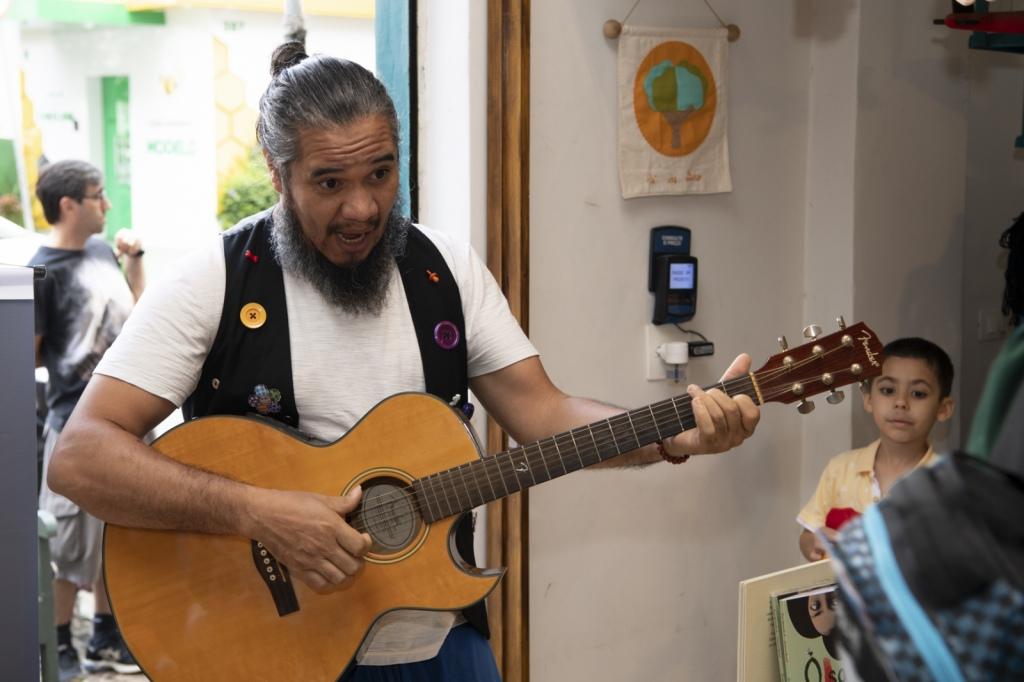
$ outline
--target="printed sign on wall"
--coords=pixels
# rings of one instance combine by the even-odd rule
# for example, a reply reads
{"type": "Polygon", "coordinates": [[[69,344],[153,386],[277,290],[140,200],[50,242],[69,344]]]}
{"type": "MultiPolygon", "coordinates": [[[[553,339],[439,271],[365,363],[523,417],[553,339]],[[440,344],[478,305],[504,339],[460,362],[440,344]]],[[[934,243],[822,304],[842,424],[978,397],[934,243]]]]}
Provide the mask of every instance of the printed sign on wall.
{"type": "Polygon", "coordinates": [[[618,62],[619,98],[619,158],[620,180],[624,198],[657,195],[728,192],[732,190],[728,161],[726,106],[727,29],[659,29],[634,27],[626,25],[619,39],[618,62]]]}

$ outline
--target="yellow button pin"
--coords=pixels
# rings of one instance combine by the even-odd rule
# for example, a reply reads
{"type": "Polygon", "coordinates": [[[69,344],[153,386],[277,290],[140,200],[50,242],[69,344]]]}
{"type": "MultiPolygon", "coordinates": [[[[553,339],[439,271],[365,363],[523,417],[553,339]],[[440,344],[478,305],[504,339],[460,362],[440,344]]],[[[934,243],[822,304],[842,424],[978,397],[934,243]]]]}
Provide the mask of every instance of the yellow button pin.
{"type": "Polygon", "coordinates": [[[244,305],[240,312],[240,319],[243,325],[250,329],[256,329],[261,327],[266,322],[267,314],[263,306],[258,303],[251,302],[244,305]]]}

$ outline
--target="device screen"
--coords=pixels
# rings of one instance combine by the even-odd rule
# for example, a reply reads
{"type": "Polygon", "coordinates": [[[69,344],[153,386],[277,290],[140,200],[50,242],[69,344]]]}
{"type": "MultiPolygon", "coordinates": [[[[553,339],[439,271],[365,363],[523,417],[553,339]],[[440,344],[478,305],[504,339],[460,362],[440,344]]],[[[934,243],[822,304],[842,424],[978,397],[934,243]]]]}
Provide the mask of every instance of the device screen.
{"type": "Polygon", "coordinates": [[[670,265],[669,282],[669,290],[694,289],[694,263],[673,263],[670,265]]]}

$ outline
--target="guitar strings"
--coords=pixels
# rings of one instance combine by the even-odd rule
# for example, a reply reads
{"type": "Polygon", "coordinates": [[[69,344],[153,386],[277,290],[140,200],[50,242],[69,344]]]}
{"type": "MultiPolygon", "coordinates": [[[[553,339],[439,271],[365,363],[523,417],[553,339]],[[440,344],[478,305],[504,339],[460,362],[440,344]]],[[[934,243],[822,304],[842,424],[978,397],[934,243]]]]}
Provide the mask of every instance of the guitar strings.
{"type": "MultiPolygon", "coordinates": [[[[543,451],[543,443],[550,442],[554,444],[556,449],[556,455],[563,464],[563,472],[565,472],[564,460],[561,455],[559,445],[563,441],[568,447],[570,439],[573,444],[572,448],[578,451],[580,449],[576,446],[574,434],[579,431],[586,428],[593,441],[593,429],[589,426],[585,426],[557,435],[536,443],[542,455],[542,462],[547,466],[549,460],[543,451]]],[[[687,401],[689,396],[684,396],[650,406],[647,409],[651,414],[654,419],[654,427],[658,432],[659,438],[663,437],[659,425],[659,419],[655,412],[656,408],[661,413],[663,418],[667,412],[670,417],[671,415],[666,405],[671,407],[677,414],[680,418],[683,415],[678,411],[679,406],[675,403],[687,401]]],[[[819,356],[813,356],[790,367],[783,367],[773,370],[768,370],[760,374],[762,380],[770,379],[784,373],[792,372],[795,369],[819,359],[819,356]]],[[[609,420],[610,426],[624,425],[623,418],[630,421],[630,428],[634,433],[634,437],[638,441],[638,445],[642,445],[639,441],[635,434],[636,430],[631,421],[631,415],[642,416],[644,408],[617,415],[609,420]],[[617,420],[619,424],[610,424],[617,420]]],[[[729,387],[720,382],[717,386],[721,386],[726,393],[730,393],[729,388],[735,388],[750,383],[751,388],[753,388],[753,382],[750,382],[750,378],[746,376],[729,381],[729,387]]],[[[768,397],[773,398],[790,391],[792,387],[787,387],[778,392],[768,392],[768,397]]],[[[524,446],[523,451],[528,461],[529,457],[528,446],[524,446]]],[[[683,411],[688,417],[692,416],[692,411],[687,410],[685,404],[683,411]]],[[[842,350],[842,346],[833,350],[821,355],[831,354],[836,351],[842,350]]],[[[610,428],[613,439],[615,435],[614,429],[610,428]]],[[[436,474],[426,478],[436,477],[439,475],[436,474]]],[[[449,472],[440,472],[441,476],[449,472]]],[[[678,432],[678,430],[673,429],[674,434],[678,432]]],[[[605,444],[611,444],[606,439],[605,444]]],[[[493,488],[492,484],[492,492],[497,492],[493,488]]],[[[754,394],[749,397],[756,397],[754,394]]],[[[470,463],[475,466],[476,463],[470,463]]],[[[487,477],[489,483],[489,474],[487,477]]],[[[581,464],[586,464],[581,461],[581,464]]],[[[480,477],[473,477],[477,479],[480,477]]]]}
{"type": "MultiPolygon", "coordinates": [[[[487,484],[491,489],[494,499],[500,497],[492,481],[489,469],[498,468],[497,475],[506,491],[506,495],[514,491],[509,490],[506,477],[500,468],[501,464],[498,458],[505,456],[510,458],[518,453],[522,453],[529,463],[531,457],[530,448],[536,447],[540,455],[540,459],[548,474],[548,480],[555,477],[550,472],[556,460],[561,464],[563,474],[568,472],[565,461],[560,452],[558,439],[567,437],[574,440],[570,431],[507,451],[469,464],[473,465],[473,483],[475,488],[482,489],[482,481],[486,480],[487,484]],[[555,444],[556,451],[553,456],[545,452],[543,444],[549,441],[555,444]],[[476,470],[483,466],[483,476],[478,476],[476,470]]],[[[460,474],[457,478],[462,484],[471,503],[474,495],[468,488],[465,464],[429,475],[408,486],[412,489],[418,482],[423,484],[420,488],[425,495],[433,491],[439,512],[443,512],[440,505],[437,493],[440,489],[447,502],[452,498],[443,491],[444,482],[439,479],[443,477],[456,478],[455,474],[460,474]]],[[[388,506],[406,494],[402,491],[394,491],[386,496],[382,495],[374,500],[375,504],[364,507],[361,516],[372,521],[381,520],[382,514],[387,517],[387,513],[382,511],[384,507],[388,506]]],[[[595,453],[603,447],[614,445],[617,450],[618,444],[613,428],[609,428],[610,438],[602,436],[599,444],[597,439],[593,439],[593,429],[588,426],[577,429],[587,428],[591,435],[591,439],[595,446],[595,453]]],[[[619,422],[618,426],[625,425],[627,413],[621,413],[604,421],[613,422],[619,422]]],[[[681,411],[677,409],[672,409],[682,418],[690,417],[692,412],[684,407],[681,411]]],[[[415,495],[412,495],[413,505],[418,509],[419,505],[415,495]]],[[[449,512],[447,516],[454,515],[450,501],[448,505],[449,512]]],[[[690,396],[682,396],[675,399],[681,401],[686,401],[690,396]]],[[[737,381],[737,385],[749,382],[749,377],[745,377],[746,381],[737,381]]],[[[666,414],[670,414],[662,405],[660,409],[666,414]]],[[[456,493],[456,501],[461,497],[461,493],[456,493]]],[[[592,464],[602,460],[599,458],[589,463],[592,464]]],[[[568,445],[569,441],[565,439],[564,444],[568,445]]],[[[536,483],[536,478],[532,476],[534,483],[536,483]]]]}
{"type": "MultiPolygon", "coordinates": [[[[626,412],[612,417],[605,421],[609,422],[609,433],[611,437],[600,436],[600,444],[593,436],[595,430],[589,425],[539,441],[475,462],[467,463],[475,466],[479,464],[484,466],[484,477],[478,476],[474,472],[473,481],[477,487],[485,478],[495,498],[500,497],[492,482],[489,469],[498,467],[497,475],[502,481],[508,495],[512,492],[505,482],[507,478],[500,469],[499,457],[503,455],[510,456],[522,453],[529,462],[532,456],[529,448],[536,447],[540,455],[542,463],[549,474],[548,479],[553,478],[550,474],[553,464],[557,462],[561,464],[562,472],[566,474],[567,470],[564,464],[564,459],[561,454],[559,445],[563,443],[568,446],[571,440],[575,445],[574,432],[586,429],[590,438],[591,444],[595,445],[597,450],[610,445],[618,446],[618,440],[615,436],[614,428],[625,425],[629,417],[626,412]],[[556,451],[553,455],[544,451],[545,443],[554,443],[556,451]]],[[[436,491],[445,484],[439,479],[443,477],[453,478],[452,474],[460,473],[459,479],[465,487],[467,479],[465,464],[421,478],[418,482],[425,484],[421,487],[425,493],[434,492],[437,500],[436,491]]],[[[666,405],[648,406],[657,409],[662,413],[661,417],[670,416],[674,411],[680,419],[692,416],[692,411],[683,406],[681,410],[677,407],[672,407],[670,412],[666,405]]],[[[371,512],[394,501],[401,493],[396,491],[390,500],[386,499],[382,496],[377,500],[377,504],[364,510],[371,512]]],[[[743,377],[737,380],[730,380],[730,384],[733,388],[750,383],[749,377],[743,377]]],[[[689,396],[682,396],[674,399],[679,402],[689,401],[689,396]]],[[[472,501],[473,495],[467,488],[467,493],[472,501]]],[[[654,415],[653,409],[649,409],[650,412],[654,415]]],[[[573,445],[574,449],[580,449],[573,445]]],[[[586,444],[584,448],[590,448],[586,444]]],[[[714,386],[721,386],[721,383],[714,386]]],[[[631,428],[635,433],[635,428],[631,428]]],[[[445,495],[446,499],[450,496],[445,495]]],[[[643,411],[642,407],[639,412],[643,411]]],[[[724,388],[728,391],[728,387],[724,388]]]]}
{"type": "MultiPolygon", "coordinates": [[[[683,424],[693,416],[692,397],[683,395],[631,411],[618,414],[606,420],[609,436],[595,438],[593,425],[584,426],[473,462],[466,463],[419,479],[404,489],[382,495],[360,510],[353,527],[362,526],[361,519],[367,519],[371,523],[393,516],[385,509],[401,498],[409,497],[416,514],[404,513],[395,518],[402,521],[407,517],[424,516],[416,491],[423,495],[425,505],[431,502],[426,496],[432,492],[439,516],[438,520],[462,511],[461,493],[456,490],[458,482],[462,484],[472,509],[474,497],[470,484],[476,489],[480,504],[486,502],[483,482],[491,489],[492,500],[503,497],[493,483],[490,470],[494,469],[506,495],[511,493],[506,475],[501,469],[503,456],[509,460],[522,453],[528,466],[525,472],[513,468],[512,477],[520,490],[524,489],[516,473],[529,473],[533,484],[538,483],[533,473],[537,465],[531,462],[530,447],[536,447],[549,480],[578,469],[567,466],[559,444],[564,444],[579,460],[581,468],[603,461],[600,453],[603,448],[613,448],[618,455],[629,450],[619,448],[614,428],[628,426],[638,446],[642,446],[640,434],[644,434],[648,443],[662,438],[659,422],[675,413],[683,429],[692,428],[683,424]],[[645,410],[650,413],[658,438],[646,438],[652,431],[650,426],[637,430],[630,415],[640,417],[645,410]],[[574,434],[583,436],[584,428],[591,443],[579,447],[574,434]],[[456,506],[452,505],[453,496],[444,489],[447,482],[451,484],[456,506]],[[545,452],[545,442],[555,445],[555,453],[545,452]],[[445,514],[440,503],[443,498],[450,513],[445,514]],[[554,467],[557,475],[551,476],[554,463],[562,468],[554,467]]],[[[847,348],[838,346],[819,355],[813,355],[788,367],[782,366],[753,375],[764,383],[847,348]]],[[[711,385],[705,389],[720,388],[729,396],[730,390],[742,387],[753,389],[754,384],[749,374],[732,380],[711,385]]],[[[764,402],[792,392],[792,383],[762,393],[764,402]]],[[[835,374],[852,373],[852,368],[836,370],[835,374]]],[[[367,528],[356,528],[364,533],[367,528]]]]}
{"type": "MultiPolygon", "coordinates": [[[[480,505],[486,501],[482,484],[485,480],[495,499],[500,497],[492,481],[490,469],[497,468],[496,473],[507,494],[512,492],[508,486],[508,480],[501,468],[501,457],[511,458],[521,453],[529,465],[531,456],[529,448],[536,447],[540,456],[540,460],[548,474],[547,480],[570,472],[561,453],[560,442],[572,447],[584,467],[603,461],[600,452],[601,447],[613,446],[617,455],[628,450],[619,447],[614,428],[624,426],[627,421],[637,443],[643,445],[629,415],[643,413],[644,407],[630,412],[622,413],[608,419],[610,438],[602,437],[599,444],[597,439],[593,439],[593,429],[589,426],[582,427],[474,462],[467,463],[420,479],[409,486],[413,490],[412,505],[418,514],[423,515],[415,492],[418,488],[424,497],[424,502],[429,504],[426,494],[432,493],[441,519],[453,515],[458,511],[462,511],[461,493],[457,490],[457,483],[462,483],[472,507],[479,504],[473,504],[474,496],[469,487],[470,480],[466,474],[472,475],[471,483],[479,491],[476,496],[480,498],[480,505]],[[587,452],[588,444],[582,449],[575,444],[574,432],[587,429],[594,447],[592,452],[587,452]],[[561,472],[551,477],[551,464],[561,464],[561,472]],[[555,453],[544,452],[545,443],[552,443],[555,447],[555,453]],[[453,497],[445,489],[446,482],[451,484],[456,507],[452,506],[453,497]],[[440,503],[442,496],[449,510],[446,515],[440,503]],[[478,470],[483,467],[483,476],[480,476],[478,470]],[[592,460],[584,463],[583,457],[592,460]]],[[[670,409],[677,413],[682,422],[691,417],[693,413],[689,406],[690,396],[680,396],[647,407],[647,411],[655,418],[654,426],[660,438],[661,434],[655,410],[671,417],[670,409]],[[674,403],[683,403],[682,408],[674,403]]],[[[388,516],[384,508],[407,494],[403,489],[375,499],[375,504],[369,505],[362,510],[362,516],[372,522],[388,516]]],[[[794,370],[819,359],[822,356],[812,356],[793,365],[763,372],[757,375],[763,381],[794,370]]],[[[727,394],[731,388],[736,388],[748,383],[753,387],[749,375],[725,382],[720,383],[707,388],[722,387],[727,394]]],[[[791,385],[761,393],[766,401],[791,392],[791,385]]],[[[512,477],[520,490],[524,488],[514,473],[512,477]]],[[[640,429],[640,433],[650,434],[652,430],[648,427],[640,429]]],[[[827,355],[843,349],[841,346],[822,354],[827,355]]],[[[535,485],[537,482],[532,469],[528,470],[535,485]]],[[[851,371],[845,369],[836,373],[851,371]]],[[[412,516],[406,512],[403,517],[412,516]]],[[[650,438],[649,443],[656,439],[650,438]]]]}
{"type": "MultiPolygon", "coordinates": [[[[432,492],[441,519],[453,515],[458,511],[462,511],[461,493],[456,490],[458,481],[462,483],[472,507],[479,506],[474,500],[467,474],[472,473],[472,485],[479,490],[480,504],[485,502],[482,484],[485,480],[493,495],[492,499],[503,497],[497,491],[491,478],[491,469],[497,467],[496,473],[508,495],[512,492],[508,486],[508,480],[501,468],[500,457],[510,458],[518,453],[523,454],[529,464],[530,456],[530,447],[536,447],[541,461],[548,473],[548,480],[570,472],[558,446],[560,442],[568,446],[572,440],[572,446],[583,468],[604,460],[600,455],[601,446],[613,446],[616,454],[627,451],[619,447],[614,430],[609,429],[610,438],[602,437],[599,441],[592,438],[593,450],[588,452],[590,446],[586,446],[582,449],[577,445],[571,431],[478,461],[469,463],[430,475],[409,486],[414,491],[411,498],[413,507],[419,515],[423,516],[415,491],[417,487],[424,496],[432,492]],[[456,507],[451,506],[453,497],[444,489],[445,481],[441,480],[445,476],[451,479],[456,507]],[[551,476],[551,464],[557,463],[562,466],[562,471],[555,476],[551,476]],[[547,441],[555,445],[555,453],[545,452],[544,445],[547,441]],[[447,504],[449,513],[445,514],[440,504],[441,496],[447,504]],[[477,473],[483,467],[483,477],[477,473]],[[584,463],[584,457],[590,461],[584,463]]],[[[389,495],[390,499],[378,498],[375,505],[370,505],[363,511],[363,516],[372,522],[390,516],[383,508],[402,496],[406,496],[406,491],[396,491],[389,495]]],[[[629,417],[629,413],[621,413],[606,421],[616,421],[620,427],[629,421],[631,430],[638,445],[642,445],[639,434],[653,434],[651,427],[643,428],[638,432],[629,417]]],[[[681,411],[676,405],[671,405],[673,411],[677,412],[682,422],[691,417],[693,413],[685,403],[681,411]]],[[[670,414],[666,405],[672,402],[668,401],[647,407],[653,417],[655,408],[664,414],[670,414]]],[[[792,392],[790,387],[768,391],[767,398],[773,398],[792,392]]],[[[669,400],[687,403],[688,396],[682,396],[669,400]]],[[[735,386],[747,383],[741,379],[729,382],[735,386]]],[[[403,520],[415,514],[405,513],[395,518],[403,520]]],[[[515,481],[519,486],[520,491],[523,487],[519,481],[519,477],[513,474],[515,481]]],[[[656,433],[661,436],[656,420],[654,424],[656,433]]],[[[767,371],[763,376],[770,374],[779,374],[779,371],[767,371]]],[[[537,483],[536,478],[530,470],[533,485],[537,483]]],[[[587,430],[593,437],[593,429],[586,426],[587,430]]],[[[653,437],[648,439],[645,435],[647,442],[655,441],[653,437]]],[[[643,412],[643,407],[633,412],[643,412]]],[[[840,374],[850,370],[839,370],[840,374]]],[[[423,499],[429,505],[429,500],[423,499]]],[[[787,372],[793,369],[782,370],[787,372]]]]}

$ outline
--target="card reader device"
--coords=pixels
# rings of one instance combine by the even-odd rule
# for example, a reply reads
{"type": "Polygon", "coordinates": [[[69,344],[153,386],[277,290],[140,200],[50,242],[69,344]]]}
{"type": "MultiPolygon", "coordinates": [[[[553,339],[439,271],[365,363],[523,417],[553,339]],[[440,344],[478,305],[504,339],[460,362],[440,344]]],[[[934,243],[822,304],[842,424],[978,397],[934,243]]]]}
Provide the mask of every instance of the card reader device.
{"type": "Polygon", "coordinates": [[[652,322],[656,325],[684,322],[693,318],[696,310],[698,271],[697,259],[690,254],[691,232],[689,228],[678,226],[661,226],[650,229],[649,288],[655,295],[654,311],[652,322]]]}

